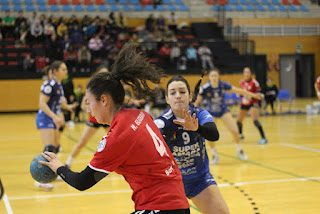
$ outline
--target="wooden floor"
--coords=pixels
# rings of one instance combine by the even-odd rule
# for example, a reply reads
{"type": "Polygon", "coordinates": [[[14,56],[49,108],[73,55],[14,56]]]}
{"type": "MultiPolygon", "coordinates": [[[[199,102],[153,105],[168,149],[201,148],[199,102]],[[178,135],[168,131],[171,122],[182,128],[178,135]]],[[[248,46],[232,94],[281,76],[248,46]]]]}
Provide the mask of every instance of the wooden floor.
{"type": "MultiPolygon", "coordinates": [[[[218,183],[232,214],[320,214],[320,115],[288,115],[261,117],[261,122],[265,130],[269,143],[264,146],[256,144],[259,139],[259,135],[250,118],[246,118],[244,122],[244,131],[245,139],[242,146],[250,159],[246,163],[236,157],[234,144],[230,134],[218,120],[217,124],[221,135],[217,148],[221,159],[218,165],[211,166],[211,170],[218,183]]],[[[0,176],[4,186],[9,203],[5,206],[4,200],[0,201],[0,214],[6,214],[11,207],[14,214],[43,214],[72,213],[82,214],[105,213],[126,214],[132,212],[134,208],[131,198],[131,191],[128,185],[121,176],[113,173],[89,190],[82,192],[76,190],[61,181],[55,181],[53,190],[48,192],[40,190],[34,186],[34,182],[29,172],[29,166],[32,158],[41,152],[43,147],[39,133],[36,129],[34,112],[23,114],[0,114],[0,176]]],[[[61,140],[63,150],[59,155],[64,162],[72,148],[78,140],[85,125],[81,123],[72,128],[67,126],[61,140]]],[[[73,164],[73,170],[79,171],[85,168],[91,159],[100,139],[106,132],[101,128],[73,164]]],[[[304,108],[306,103],[312,104],[312,100],[305,100],[297,104],[304,108]]],[[[191,214],[200,213],[191,203],[191,214]]]]}

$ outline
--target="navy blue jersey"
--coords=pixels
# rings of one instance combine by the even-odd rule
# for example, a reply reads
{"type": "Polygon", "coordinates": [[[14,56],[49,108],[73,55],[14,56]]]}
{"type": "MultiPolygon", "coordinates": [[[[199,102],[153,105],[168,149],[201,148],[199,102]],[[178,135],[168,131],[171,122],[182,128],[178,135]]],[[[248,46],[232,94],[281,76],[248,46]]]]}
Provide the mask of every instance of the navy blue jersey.
{"type": "MultiPolygon", "coordinates": [[[[209,163],[205,145],[205,139],[196,132],[192,131],[185,130],[183,126],[173,123],[173,119],[177,119],[170,108],[154,121],[160,130],[176,161],[182,174],[184,183],[205,174],[209,172],[209,163]]],[[[196,112],[196,118],[198,118],[199,124],[202,125],[208,122],[213,122],[212,117],[209,112],[200,108],[189,105],[189,110],[191,111],[191,115],[196,112]]]]}
{"type": "MultiPolygon", "coordinates": [[[[64,95],[64,93],[61,82],[60,84],[54,79],[50,79],[52,80],[48,80],[43,83],[40,89],[42,94],[46,95],[50,97],[50,99],[47,104],[53,113],[58,114],[61,110],[61,99],[64,95]]],[[[38,112],[38,114],[46,114],[40,109],[38,112]]]]}
{"type": "Polygon", "coordinates": [[[207,83],[206,83],[201,87],[200,88],[199,93],[203,98],[205,105],[205,109],[211,113],[214,117],[219,117],[223,115],[223,113],[228,111],[227,105],[224,99],[224,98],[226,91],[230,90],[232,89],[232,85],[226,82],[220,81],[219,80],[218,87],[214,88],[211,84],[209,80],[207,83]]]}

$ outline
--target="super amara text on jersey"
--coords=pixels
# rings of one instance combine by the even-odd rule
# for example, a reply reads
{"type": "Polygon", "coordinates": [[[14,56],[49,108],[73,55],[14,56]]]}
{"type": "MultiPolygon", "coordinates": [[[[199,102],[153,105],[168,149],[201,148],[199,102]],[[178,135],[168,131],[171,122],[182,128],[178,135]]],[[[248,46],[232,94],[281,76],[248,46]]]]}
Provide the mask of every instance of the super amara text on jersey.
{"type": "Polygon", "coordinates": [[[176,146],[173,146],[173,148],[172,152],[175,157],[187,156],[192,157],[200,156],[200,147],[198,142],[194,144],[193,145],[180,147],[176,146]]]}

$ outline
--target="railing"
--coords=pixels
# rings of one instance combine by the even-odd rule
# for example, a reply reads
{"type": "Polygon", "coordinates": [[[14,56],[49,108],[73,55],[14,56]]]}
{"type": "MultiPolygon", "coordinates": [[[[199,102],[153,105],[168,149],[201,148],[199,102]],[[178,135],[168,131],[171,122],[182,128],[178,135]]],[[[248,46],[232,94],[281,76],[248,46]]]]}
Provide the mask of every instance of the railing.
{"type": "Polygon", "coordinates": [[[243,55],[251,55],[255,54],[255,44],[253,40],[249,40],[248,35],[248,33],[242,32],[241,33],[241,28],[238,26],[233,26],[232,23],[232,19],[228,19],[227,18],[224,26],[224,36],[225,40],[229,42],[231,45],[231,47],[237,49],[240,54],[243,55]]]}
{"type": "Polygon", "coordinates": [[[240,33],[246,33],[250,36],[320,36],[320,25],[285,25],[271,26],[261,25],[259,26],[228,26],[228,28],[225,28],[224,31],[225,36],[230,37],[232,37],[240,33]]]}

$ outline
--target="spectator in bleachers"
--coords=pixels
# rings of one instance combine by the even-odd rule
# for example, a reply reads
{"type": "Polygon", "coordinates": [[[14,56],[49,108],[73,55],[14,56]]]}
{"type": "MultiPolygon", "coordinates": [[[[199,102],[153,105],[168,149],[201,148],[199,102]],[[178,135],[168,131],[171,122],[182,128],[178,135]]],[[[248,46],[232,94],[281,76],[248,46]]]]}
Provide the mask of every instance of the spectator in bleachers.
{"type": "Polygon", "coordinates": [[[190,67],[195,67],[197,60],[198,62],[197,51],[191,43],[187,49],[187,59],[190,67]]]}
{"type": "Polygon", "coordinates": [[[51,37],[51,38],[47,43],[46,50],[46,54],[49,59],[50,64],[51,63],[56,60],[62,60],[63,58],[63,54],[62,43],[60,39],[56,34],[52,34],[51,37]]]}
{"type": "Polygon", "coordinates": [[[117,48],[120,49],[122,48],[127,41],[125,37],[125,34],[121,33],[119,35],[118,33],[118,38],[116,44],[117,48]]]}
{"type": "Polygon", "coordinates": [[[160,48],[159,53],[161,64],[163,68],[167,68],[170,61],[170,57],[171,49],[168,44],[169,43],[166,43],[160,48]]]}
{"type": "Polygon", "coordinates": [[[46,38],[46,40],[50,39],[52,35],[52,34],[56,34],[55,27],[50,23],[52,22],[47,22],[47,23],[44,28],[44,34],[46,38]]]}
{"type": "Polygon", "coordinates": [[[40,19],[40,23],[44,29],[45,25],[46,27],[47,21],[46,16],[43,14],[41,15],[39,21],[40,19]]]}
{"type": "Polygon", "coordinates": [[[83,43],[84,41],[82,30],[80,28],[78,24],[74,23],[74,24],[71,29],[70,32],[70,37],[73,43],[83,43]]]}
{"type": "Polygon", "coordinates": [[[22,44],[26,44],[26,38],[28,34],[29,29],[28,26],[27,26],[25,21],[21,22],[19,29],[19,40],[22,44]]]}
{"type": "Polygon", "coordinates": [[[43,52],[41,50],[35,58],[35,60],[36,72],[38,73],[42,73],[47,63],[47,59],[43,52]]]}
{"type": "Polygon", "coordinates": [[[154,37],[153,33],[150,32],[147,37],[147,38],[144,39],[142,44],[141,45],[142,51],[145,53],[147,57],[153,57],[155,54],[157,50],[157,42],[154,37]]]}
{"type": "Polygon", "coordinates": [[[165,20],[162,14],[159,14],[158,18],[156,20],[156,24],[157,28],[161,31],[164,31],[165,27],[165,20]]]}
{"type": "Polygon", "coordinates": [[[157,5],[161,5],[162,4],[162,0],[153,0],[153,4],[155,9],[157,5]]]}
{"type": "Polygon", "coordinates": [[[110,26],[108,27],[115,28],[117,27],[116,20],[114,13],[115,12],[111,12],[109,15],[108,22],[107,24],[110,26]]]}
{"type": "Polygon", "coordinates": [[[207,64],[208,64],[211,70],[215,67],[214,66],[212,60],[212,53],[211,51],[205,43],[203,43],[201,47],[198,49],[198,53],[200,57],[202,64],[202,69],[206,70],[207,68],[207,64]]]}
{"type": "Polygon", "coordinates": [[[178,66],[176,67],[179,68],[179,66],[178,62],[181,55],[181,49],[179,44],[178,43],[174,43],[172,49],[171,47],[170,58],[171,63],[173,63],[178,66]]]}
{"type": "Polygon", "coordinates": [[[176,17],[174,12],[171,12],[171,14],[169,18],[168,19],[168,25],[169,29],[175,32],[177,32],[177,30],[178,18],[176,17]]]}
{"type": "MultiPolygon", "coordinates": [[[[162,42],[163,40],[163,32],[159,30],[157,26],[155,26],[153,34],[154,35],[154,39],[158,42],[162,42]]],[[[162,43],[159,45],[162,46],[162,43]]]]}
{"type": "Polygon", "coordinates": [[[88,50],[86,45],[82,45],[80,49],[79,48],[78,57],[78,61],[80,65],[81,68],[87,68],[89,65],[91,61],[91,54],[89,50],[88,50]]]}
{"type": "Polygon", "coordinates": [[[120,50],[114,45],[115,46],[112,46],[111,50],[110,50],[108,55],[107,58],[109,66],[109,68],[112,66],[120,50]]]}
{"type": "MultiPolygon", "coordinates": [[[[82,85],[78,85],[76,90],[74,90],[75,98],[75,102],[79,103],[75,109],[74,114],[74,122],[80,122],[79,112],[80,113],[82,111],[81,106],[82,100],[85,95],[85,91],[84,93],[82,85]]],[[[83,115],[85,115],[84,113],[83,115]]],[[[83,119],[85,119],[84,117],[83,119]]]]}
{"type": "Polygon", "coordinates": [[[137,34],[135,33],[133,33],[132,36],[131,41],[133,46],[138,47],[140,44],[140,42],[137,34]]]}
{"type": "Polygon", "coordinates": [[[79,26],[79,23],[75,15],[72,15],[69,20],[68,23],[68,28],[71,28],[75,25],[79,26]]]}
{"type": "Polygon", "coordinates": [[[5,14],[5,16],[2,20],[2,24],[3,34],[4,38],[8,37],[12,37],[14,36],[15,24],[15,19],[10,15],[10,11],[6,11],[5,14]]]}
{"type": "Polygon", "coordinates": [[[31,58],[31,54],[26,54],[25,59],[23,61],[23,72],[33,72],[34,70],[34,59],[31,58]]]}
{"type": "Polygon", "coordinates": [[[117,17],[116,18],[116,24],[119,29],[123,32],[127,30],[128,23],[127,18],[124,14],[120,11],[117,17]]]}
{"type": "Polygon", "coordinates": [[[58,26],[56,19],[55,20],[54,15],[50,15],[49,19],[48,17],[48,22],[50,22],[55,28],[55,30],[58,26]]]}
{"type": "Polygon", "coordinates": [[[32,16],[29,20],[29,26],[33,26],[35,24],[36,20],[40,20],[37,18],[37,14],[38,13],[34,12],[33,11],[32,16]]]}
{"type": "Polygon", "coordinates": [[[152,4],[152,0],[141,0],[141,4],[142,6],[151,5],[152,4]]]}
{"type": "MultiPolygon", "coordinates": [[[[81,27],[84,28],[85,28],[91,24],[91,18],[87,15],[86,15],[82,18],[81,27]]],[[[82,30],[85,31],[85,29],[82,30]]]]}
{"type": "Polygon", "coordinates": [[[145,29],[149,31],[149,32],[153,32],[155,27],[155,19],[153,14],[150,14],[148,18],[146,20],[145,25],[145,29]]]}
{"type": "Polygon", "coordinates": [[[22,22],[23,22],[27,23],[27,19],[23,16],[23,12],[21,10],[19,13],[18,11],[18,16],[19,17],[15,18],[15,38],[18,39],[19,39],[21,35],[20,34],[20,27],[22,22]]]}
{"type": "Polygon", "coordinates": [[[162,35],[163,41],[167,42],[171,42],[176,40],[174,36],[174,32],[167,27],[169,26],[165,26],[164,31],[162,35]]]}
{"type": "Polygon", "coordinates": [[[31,27],[31,32],[32,42],[34,43],[38,43],[42,41],[43,41],[43,32],[44,30],[41,24],[40,25],[40,20],[36,20],[34,24],[31,27]]]}
{"type": "Polygon", "coordinates": [[[84,32],[86,38],[90,38],[96,34],[97,33],[98,25],[97,27],[98,21],[96,20],[94,21],[86,27],[86,30],[84,32]]]}
{"type": "Polygon", "coordinates": [[[97,34],[89,40],[88,46],[90,51],[91,51],[93,59],[97,59],[100,58],[101,54],[101,49],[102,51],[103,44],[98,34],[97,34]]]}
{"type": "Polygon", "coordinates": [[[64,53],[64,60],[67,66],[70,71],[75,72],[76,70],[75,68],[77,64],[78,60],[78,51],[74,48],[75,47],[71,44],[66,50],[64,53]]]}
{"type": "Polygon", "coordinates": [[[2,18],[0,18],[0,40],[1,42],[3,38],[3,34],[1,33],[3,33],[2,24],[2,18]]]}
{"type": "Polygon", "coordinates": [[[62,41],[62,49],[64,53],[69,47],[72,43],[72,41],[69,36],[69,34],[64,34],[62,41]]]}
{"type": "Polygon", "coordinates": [[[65,25],[64,20],[60,20],[60,23],[57,28],[57,35],[62,38],[63,38],[65,34],[68,34],[68,27],[65,25]]]}

